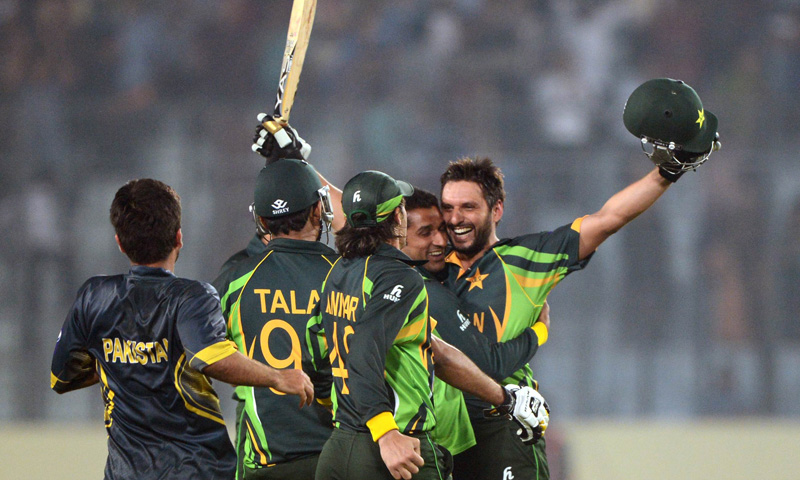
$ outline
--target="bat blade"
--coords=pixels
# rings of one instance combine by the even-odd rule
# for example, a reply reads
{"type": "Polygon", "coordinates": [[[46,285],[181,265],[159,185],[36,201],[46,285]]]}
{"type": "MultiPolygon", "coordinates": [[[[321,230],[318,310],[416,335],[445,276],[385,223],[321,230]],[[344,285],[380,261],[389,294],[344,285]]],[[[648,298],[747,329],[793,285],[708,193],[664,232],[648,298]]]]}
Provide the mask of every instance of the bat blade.
{"type": "Polygon", "coordinates": [[[291,15],[279,81],[277,96],[273,116],[276,122],[282,125],[287,125],[288,123],[305,57],[312,28],[316,9],[317,0],[294,0],[291,15]]]}

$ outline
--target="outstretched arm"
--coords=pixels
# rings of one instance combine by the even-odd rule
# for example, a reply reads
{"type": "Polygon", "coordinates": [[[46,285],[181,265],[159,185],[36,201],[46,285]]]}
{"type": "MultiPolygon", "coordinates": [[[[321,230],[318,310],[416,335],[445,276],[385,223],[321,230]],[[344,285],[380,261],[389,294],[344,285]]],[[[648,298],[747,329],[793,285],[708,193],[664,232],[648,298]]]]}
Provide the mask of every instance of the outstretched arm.
{"type": "Polygon", "coordinates": [[[664,193],[671,184],[659,174],[658,168],[655,168],[644,177],[612,196],[598,212],[587,216],[583,219],[580,228],[580,243],[579,258],[584,259],[597,249],[605,240],[654,204],[657,199],[664,193]]]}
{"type": "Polygon", "coordinates": [[[260,387],[271,387],[284,393],[298,395],[301,401],[300,406],[310,405],[314,397],[312,384],[309,378],[302,370],[296,369],[277,370],[247,357],[239,352],[236,352],[204,368],[203,373],[211,377],[233,385],[244,385],[260,387]]]}

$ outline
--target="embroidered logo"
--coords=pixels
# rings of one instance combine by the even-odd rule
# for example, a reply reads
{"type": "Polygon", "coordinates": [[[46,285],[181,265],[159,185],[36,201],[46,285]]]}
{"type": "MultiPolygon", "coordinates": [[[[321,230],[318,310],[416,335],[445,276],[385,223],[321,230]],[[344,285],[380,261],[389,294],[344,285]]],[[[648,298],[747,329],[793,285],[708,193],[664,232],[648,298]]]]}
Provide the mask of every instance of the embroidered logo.
{"type": "Polygon", "coordinates": [[[384,294],[383,298],[391,301],[395,303],[399,301],[402,293],[403,285],[398,284],[394,287],[390,293],[384,294]]]}
{"type": "Polygon", "coordinates": [[[271,204],[272,210],[272,215],[277,215],[283,213],[287,213],[289,209],[288,206],[288,202],[281,199],[277,199],[271,204]]]}

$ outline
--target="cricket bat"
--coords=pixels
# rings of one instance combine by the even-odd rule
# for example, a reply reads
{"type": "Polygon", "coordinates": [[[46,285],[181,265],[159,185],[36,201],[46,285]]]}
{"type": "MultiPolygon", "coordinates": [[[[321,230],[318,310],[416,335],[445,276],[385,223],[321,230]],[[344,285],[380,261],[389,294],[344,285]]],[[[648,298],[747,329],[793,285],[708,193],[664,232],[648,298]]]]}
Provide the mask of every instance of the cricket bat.
{"type": "MultiPolygon", "coordinates": [[[[281,131],[288,123],[305,57],[312,28],[316,9],[316,0],[293,0],[293,4],[280,75],[276,101],[273,113],[274,121],[264,121],[263,126],[275,136],[276,140],[281,144],[281,131]]],[[[288,142],[288,135],[285,136],[288,142]]]]}

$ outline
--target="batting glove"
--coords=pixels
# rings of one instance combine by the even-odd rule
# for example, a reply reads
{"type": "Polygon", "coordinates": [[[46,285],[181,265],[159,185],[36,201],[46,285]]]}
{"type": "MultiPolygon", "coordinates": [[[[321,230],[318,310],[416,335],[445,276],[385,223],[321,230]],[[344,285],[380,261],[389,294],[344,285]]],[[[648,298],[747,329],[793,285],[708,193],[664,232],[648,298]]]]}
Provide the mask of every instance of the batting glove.
{"type": "Polygon", "coordinates": [[[530,387],[521,387],[514,385],[504,385],[506,401],[498,407],[484,410],[484,416],[489,417],[505,417],[515,422],[519,427],[516,433],[525,444],[532,444],[543,437],[549,423],[549,406],[539,392],[530,387]]]}
{"type": "Polygon", "coordinates": [[[265,158],[268,165],[280,159],[285,158],[307,160],[312,147],[303,139],[299,135],[295,129],[289,125],[283,126],[274,121],[272,117],[260,112],[258,116],[259,122],[253,140],[252,150],[265,158]]]}

